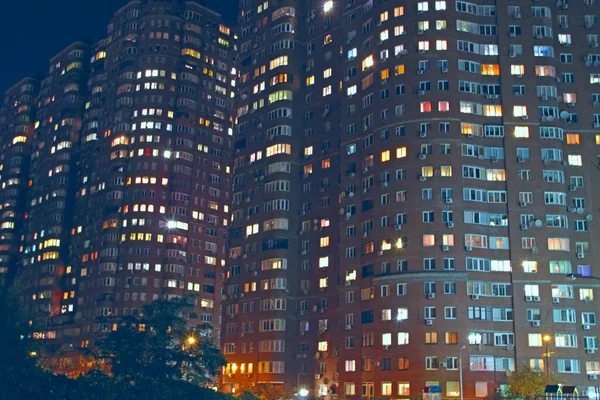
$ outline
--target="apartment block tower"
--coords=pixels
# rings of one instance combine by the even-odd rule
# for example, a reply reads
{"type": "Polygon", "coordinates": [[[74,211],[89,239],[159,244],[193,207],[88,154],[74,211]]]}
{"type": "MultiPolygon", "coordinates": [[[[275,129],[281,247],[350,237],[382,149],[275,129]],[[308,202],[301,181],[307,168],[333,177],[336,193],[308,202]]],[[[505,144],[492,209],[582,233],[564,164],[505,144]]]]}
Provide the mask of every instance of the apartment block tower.
{"type": "Polygon", "coordinates": [[[39,336],[64,348],[90,347],[97,337],[116,328],[119,317],[138,313],[142,306],[156,299],[195,295],[198,316],[191,324],[211,323],[213,338],[220,337],[220,301],[226,254],[233,125],[232,113],[236,80],[234,65],[235,36],[216,13],[193,1],[133,0],[117,11],[109,24],[106,38],[93,45],[74,43],[51,60],[49,75],[39,85],[27,79],[8,91],[3,117],[2,196],[3,203],[0,268],[9,269],[15,256],[20,260],[14,267],[26,288],[27,297],[52,316],[50,329],[39,336]],[[22,189],[27,189],[26,202],[15,201],[22,189]],[[19,227],[18,218],[23,220],[20,234],[6,229],[19,227]],[[20,170],[18,158],[25,164],[20,170]]]}
{"type": "Polygon", "coordinates": [[[597,1],[465,1],[308,0],[242,1],[239,16],[239,90],[235,139],[229,260],[224,304],[222,348],[228,360],[223,379],[223,391],[272,390],[326,398],[410,398],[440,388],[443,397],[483,398],[501,394],[511,373],[525,366],[557,374],[562,384],[576,385],[584,396],[597,399],[600,368],[596,322],[600,284],[597,210],[600,145],[600,60],[597,1]]]}

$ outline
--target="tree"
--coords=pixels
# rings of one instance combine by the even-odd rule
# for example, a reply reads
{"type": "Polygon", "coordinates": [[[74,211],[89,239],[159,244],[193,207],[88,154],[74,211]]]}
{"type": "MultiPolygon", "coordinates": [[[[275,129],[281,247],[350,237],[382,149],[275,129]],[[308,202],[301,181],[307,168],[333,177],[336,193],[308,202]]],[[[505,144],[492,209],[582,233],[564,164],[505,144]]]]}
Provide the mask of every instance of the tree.
{"type": "MultiPolygon", "coordinates": [[[[508,381],[513,397],[520,397],[526,399],[533,399],[536,395],[545,393],[546,381],[546,376],[545,372],[531,369],[528,364],[522,364],[516,371],[512,373],[508,380],[508,381]]],[[[550,382],[557,382],[558,380],[555,375],[551,374],[550,382]]]]}
{"type": "Polygon", "coordinates": [[[169,300],[158,300],[143,307],[138,315],[123,318],[116,329],[99,343],[99,357],[108,361],[111,367],[111,385],[120,386],[122,391],[131,391],[134,398],[137,389],[147,394],[149,390],[153,390],[153,398],[172,398],[175,390],[179,393],[188,392],[214,383],[211,378],[218,375],[220,367],[225,366],[225,360],[220,351],[206,334],[209,332],[210,326],[189,327],[188,319],[196,317],[193,311],[193,305],[190,299],[178,299],[169,300]]]}

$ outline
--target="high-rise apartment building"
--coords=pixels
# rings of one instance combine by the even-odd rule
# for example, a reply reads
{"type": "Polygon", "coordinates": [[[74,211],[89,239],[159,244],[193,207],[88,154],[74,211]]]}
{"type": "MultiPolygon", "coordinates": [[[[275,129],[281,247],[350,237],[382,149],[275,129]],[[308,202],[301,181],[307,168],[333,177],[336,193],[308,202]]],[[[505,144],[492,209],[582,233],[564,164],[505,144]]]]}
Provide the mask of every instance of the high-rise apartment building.
{"type": "Polygon", "coordinates": [[[2,198],[3,202],[0,268],[9,269],[14,256],[20,259],[14,268],[26,286],[27,296],[52,316],[53,326],[39,336],[66,348],[87,347],[101,334],[114,329],[120,316],[135,315],[143,305],[156,299],[190,295],[197,297],[197,319],[190,324],[211,323],[215,339],[220,335],[220,301],[226,252],[233,125],[232,113],[236,80],[234,65],[235,36],[216,13],[193,1],[133,0],[117,11],[108,26],[107,37],[94,45],[74,43],[51,60],[49,76],[41,82],[38,97],[36,82],[24,81],[9,91],[2,118],[2,198]],[[18,227],[17,219],[23,218],[21,233],[9,232],[6,228],[18,227]],[[20,189],[27,189],[27,203],[11,199],[23,196],[20,189]],[[25,167],[31,153],[31,164],[25,167]]]}
{"type": "Polygon", "coordinates": [[[462,370],[464,398],[483,398],[500,393],[511,373],[523,365],[556,373],[563,383],[577,385],[583,394],[597,399],[600,368],[596,319],[600,284],[591,278],[600,276],[597,213],[600,143],[600,51],[598,47],[598,5],[596,1],[423,1],[405,2],[378,0],[264,1],[241,0],[239,18],[239,92],[233,162],[232,217],[222,344],[228,362],[223,379],[223,390],[237,392],[266,385],[292,393],[306,388],[315,396],[357,398],[407,398],[420,395],[424,387],[440,386],[443,397],[460,397],[462,370]]]}

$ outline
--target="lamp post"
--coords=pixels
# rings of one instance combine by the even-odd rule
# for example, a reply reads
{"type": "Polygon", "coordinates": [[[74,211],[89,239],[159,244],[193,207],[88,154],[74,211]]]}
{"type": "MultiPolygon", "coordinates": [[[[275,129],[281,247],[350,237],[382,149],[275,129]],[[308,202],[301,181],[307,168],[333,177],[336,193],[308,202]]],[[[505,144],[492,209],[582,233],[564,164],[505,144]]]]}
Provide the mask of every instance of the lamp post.
{"type": "Polygon", "coordinates": [[[550,385],[550,372],[549,370],[550,366],[549,357],[550,359],[549,345],[552,337],[547,334],[543,336],[543,340],[546,344],[545,348],[546,350],[545,354],[546,366],[545,365],[546,373],[546,385],[550,385]]]}
{"type": "Polygon", "coordinates": [[[463,377],[462,358],[462,350],[465,349],[465,345],[461,345],[461,346],[459,350],[459,384],[460,396],[460,400],[464,400],[463,389],[463,377]]]}

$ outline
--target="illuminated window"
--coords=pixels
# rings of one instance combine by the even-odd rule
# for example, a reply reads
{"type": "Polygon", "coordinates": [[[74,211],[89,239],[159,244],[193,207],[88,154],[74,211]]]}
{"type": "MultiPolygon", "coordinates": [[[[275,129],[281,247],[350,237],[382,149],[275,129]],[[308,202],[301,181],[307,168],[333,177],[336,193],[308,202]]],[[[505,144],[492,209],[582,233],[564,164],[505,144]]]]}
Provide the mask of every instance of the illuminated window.
{"type": "Polygon", "coordinates": [[[570,133],[566,134],[566,143],[570,145],[579,145],[580,143],[580,135],[578,134],[577,134],[570,133]]]}
{"type": "Polygon", "coordinates": [[[396,157],[399,158],[405,158],[407,155],[407,147],[405,146],[401,146],[403,147],[398,147],[396,150],[396,157]]]}
{"type": "Polygon", "coordinates": [[[326,277],[324,278],[320,278],[319,281],[319,288],[326,288],[328,285],[328,278],[326,277]]]}
{"type": "Polygon", "coordinates": [[[329,245],[330,240],[329,237],[321,237],[320,240],[320,247],[328,247],[329,245]]]}
{"type": "Polygon", "coordinates": [[[481,71],[482,75],[499,75],[500,71],[500,69],[499,65],[495,64],[482,64],[481,67],[481,71]]]}
{"type": "Polygon", "coordinates": [[[574,166],[582,166],[582,156],[580,155],[568,155],[568,161],[569,165],[574,166]]]}
{"type": "Polygon", "coordinates": [[[322,352],[326,352],[328,348],[328,342],[326,341],[322,341],[318,342],[318,351],[322,352]]]}
{"type": "Polygon", "coordinates": [[[537,261],[523,261],[522,265],[524,273],[537,273],[538,271],[538,266],[537,261]]]}
{"type": "Polygon", "coordinates": [[[326,169],[331,167],[331,161],[329,158],[321,161],[321,167],[322,169],[326,169]]]}
{"type": "Polygon", "coordinates": [[[270,69],[272,70],[278,67],[288,65],[288,56],[280,56],[270,61],[270,69]]]}
{"type": "Polygon", "coordinates": [[[442,0],[443,1],[435,1],[435,9],[439,11],[440,10],[446,10],[446,1],[442,0]]]}
{"type": "Polygon", "coordinates": [[[595,137],[595,141],[596,145],[600,145],[600,134],[596,134],[595,137]]]}
{"type": "Polygon", "coordinates": [[[418,44],[418,50],[422,52],[423,51],[428,51],[430,48],[429,41],[419,41],[418,44]]]}
{"type": "Polygon", "coordinates": [[[386,162],[390,160],[391,154],[390,150],[386,150],[381,153],[381,162],[386,162]]]}
{"type": "Polygon", "coordinates": [[[332,86],[330,85],[328,86],[323,88],[323,95],[324,97],[330,95],[332,92],[332,86]]]}
{"type": "Polygon", "coordinates": [[[309,76],[311,77],[306,78],[306,86],[310,86],[314,84],[315,80],[314,74],[313,76],[309,76]]]}
{"type": "Polygon", "coordinates": [[[442,245],[447,246],[453,246],[455,245],[454,236],[453,234],[444,234],[442,237],[442,245]]]}
{"type": "Polygon", "coordinates": [[[430,102],[421,102],[420,105],[420,112],[424,113],[427,112],[431,112],[432,110],[432,103],[430,102]]]}
{"type": "Polygon", "coordinates": [[[362,62],[362,71],[363,71],[373,66],[374,64],[374,59],[373,55],[369,55],[369,56],[365,58],[362,62]]]}
{"type": "Polygon", "coordinates": [[[387,69],[385,69],[381,71],[380,74],[381,79],[384,80],[389,78],[389,70],[387,69]]]}
{"type": "Polygon", "coordinates": [[[525,126],[516,126],[515,129],[515,137],[522,138],[528,138],[529,136],[529,127],[525,126]]]}
{"type": "Polygon", "coordinates": [[[425,12],[429,10],[429,3],[425,1],[426,2],[419,2],[417,5],[417,11],[420,13],[425,12]]]}
{"type": "Polygon", "coordinates": [[[447,101],[439,101],[438,104],[438,111],[443,112],[448,112],[450,108],[450,103],[447,101]]]}
{"type": "Polygon", "coordinates": [[[498,105],[484,105],[484,115],[487,116],[494,116],[498,117],[502,116],[502,106],[498,105]]]}
{"type": "Polygon", "coordinates": [[[527,106],[524,106],[517,105],[513,106],[513,116],[516,117],[522,117],[527,116],[527,106]]]}
{"type": "MultiPolygon", "coordinates": [[[[392,382],[382,382],[381,385],[381,392],[382,396],[391,396],[392,394],[393,389],[392,388],[392,382]]],[[[390,335],[392,334],[387,334],[390,335]]]]}
{"type": "Polygon", "coordinates": [[[389,29],[388,31],[387,29],[381,32],[380,33],[380,41],[382,41],[382,42],[388,39],[389,39],[389,29]]]}
{"type": "Polygon", "coordinates": [[[332,10],[333,8],[333,0],[326,0],[323,7],[324,12],[326,12],[326,13],[332,10]]]}
{"type": "Polygon", "coordinates": [[[201,58],[201,55],[199,51],[188,48],[184,48],[183,50],[182,48],[182,55],[188,55],[194,58],[199,59],[201,58]]]}
{"type": "Polygon", "coordinates": [[[436,30],[446,30],[447,28],[447,24],[445,20],[437,20],[436,23],[436,30]]]}
{"type": "Polygon", "coordinates": [[[448,48],[447,40],[436,40],[436,50],[447,50],[448,48]]]}
{"type": "Polygon", "coordinates": [[[428,247],[435,246],[435,235],[431,235],[423,235],[423,245],[424,247],[428,247]]]}
{"type": "Polygon", "coordinates": [[[441,166],[440,168],[441,176],[444,177],[451,177],[452,175],[452,166],[441,166]]]}
{"type": "Polygon", "coordinates": [[[575,93],[564,93],[563,96],[563,102],[567,103],[568,104],[576,104],[577,100],[576,95],[575,93]]]}
{"type": "Polygon", "coordinates": [[[304,152],[304,156],[309,156],[313,154],[313,146],[307,146],[309,147],[305,147],[304,152]]]}
{"type": "Polygon", "coordinates": [[[323,75],[325,79],[331,77],[332,73],[332,68],[326,68],[328,69],[324,70],[323,75]]]}
{"type": "Polygon", "coordinates": [[[394,69],[395,75],[401,75],[405,73],[405,65],[403,64],[401,65],[396,65],[394,69]]]}
{"type": "Polygon", "coordinates": [[[433,167],[434,166],[423,166],[422,169],[421,175],[424,177],[432,177],[434,172],[433,167]]]}
{"type": "Polygon", "coordinates": [[[398,17],[404,15],[404,7],[402,6],[398,7],[395,7],[394,10],[394,17],[398,17]]]}
{"type": "Polygon", "coordinates": [[[327,268],[329,265],[329,258],[328,256],[324,256],[319,258],[319,268],[327,268]]]}
{"type": "Polygon", "coordinates": [[[525,66],[523,65],[511,65],[511,75],[524,75],[525,71],[525,66]]]}

